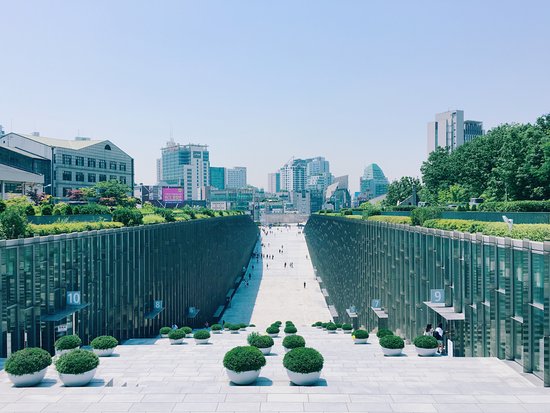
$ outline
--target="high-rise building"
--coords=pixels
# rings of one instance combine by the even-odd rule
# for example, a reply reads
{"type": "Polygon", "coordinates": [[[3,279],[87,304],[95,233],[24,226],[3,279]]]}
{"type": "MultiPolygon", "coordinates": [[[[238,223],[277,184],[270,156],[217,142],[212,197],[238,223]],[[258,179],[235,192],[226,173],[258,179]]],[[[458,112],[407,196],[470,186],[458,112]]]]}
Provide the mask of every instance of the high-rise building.
{"type": "Polygon", "coordinates": [[[216,189],[221,190],[225,189],[226,173],[226,168],[222,167],[210,167],[210,185],[211,187],[216,189]]]}
{"type": "Polygon", "coordinates": [[[163,181],[162,174],[162,160],[163,159],[160,158],[156,159],[156,167],[157,183],[163,181]]]}
{"type": "Polygon", "coordinates": [[[441,113],[435,115],[435,122],[428,122],[427,131],[427,147],[428,155],[438,147],[445,147],[452,151],[475,137],[483,134],[482,122],[476,121],[464,121],[464,110],[454,110],[441,113]]]}
{"type": "Polygon", "coordinates": [[[246,188],[247,184],[247,167],[235,167],[233,168],[227,168],[225,172],[225,188],[238,189],[246,188]]]}
{"type": "Polygon", "coordinates": [[[371,199],[386,194],[388,190],[389,183],[381,168],[377,164],[372,164],[368,165],[364,170],[364,174],[360,179],[360,191],[367,199],[371,199]]]}
{"type": "Polygon", "coordinates": [[[306,179],[306,171],[307,161],[302,159],[297,159],[291,158],[280,170],[280,189],[284,191],[301,191],[305,189],[306,179]]]}
{"type": "Polygon", "coordinates": [[[272,193],[277,193],[281,190],[280,179],[280,175],[279,171],[274,173],[269,173],[268,176],[268,192],[274,194],[272,193]]]}
{"type": "Polygon", "coordinates": [[[167,143],[167,146],[161,149],[162,177],[162,182],[170,186],[183,186],[185,200],[205,200],[205,189],[210,183],[210,167],[208,146],[192,144],[184,145],[177,144],[172,140],[167,143]]]}

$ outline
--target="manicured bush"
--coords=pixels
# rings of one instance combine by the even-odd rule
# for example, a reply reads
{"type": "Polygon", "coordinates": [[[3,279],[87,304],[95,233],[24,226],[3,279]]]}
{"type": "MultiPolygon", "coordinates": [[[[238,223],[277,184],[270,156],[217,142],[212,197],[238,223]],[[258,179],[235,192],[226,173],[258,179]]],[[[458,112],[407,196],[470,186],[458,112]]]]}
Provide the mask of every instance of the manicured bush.
{"type": "Polygon", "coordinates": [[[240,326],[238,327],[242,329],[247,327],[248,325],[245,323],[239,323],[238,325],[240,326]]]}
{"type": "Polygon", "coordinates": [[[168,335],[168,338],[172,340],[179,340],[185,338],[186,334],[184,330],[182,329],[178,329],[174,330],[171,330],[168,335]]]}
{"type": "Polygon", "coordinates": [[[46,204],[41,207],[41,214],[44,216],[51,216],[53,212],[53,208],[52,205],[46,204]]]}
{"type": "Polygon", "coordinates": [[[195,332],[193,336],[194,339],[202,340],[210,338],[210,333],[206,330],[199,330],[195,332]]]}
{"type": "Polygon", "coordinates": [[[285,325],[293,325],[295,324],[291,321],[287,321],[286,320],[285,325]]]}
{"type": "Polygon", "coordinates": [[[186,334],[191,334],[192,332],[192,328],[191,328],[187,326],[183,326],[185,327],[181,327],[180,330],[181,330],[186,334]]]}
{"type": "Polygon", "coordinates": [[[321,327],[323,324],[323,322],[319,321],[318,320],[315,324],[316,327],[321,327]]]}
{"type": "Polygon", "coordinates": [[[52,364],[52,360],[50,354],[46,351],[40,348],[33,348],[29,347],[12,353],[4,365],[4,369],[7,373],[18,376],[35,373],[42,370],[52,364]]]}
{"type": "Polygon", "coordinates": [[[380,328],[376,334],[378,338],[381,338],[387,336],[393,336],[393,332],[391,330],[382,328],[381,330],[380,328]]]}
{"type": "Polygon", "coordinates": [[[285,327],[284,332],[287,334],[295,334],[297,332],[297,328],[296,327],[292,325],[289,325],[285,327]]]}
{"type": "Polygon", "coordinates": [[[55,363],[56,370],[62,374],[81,374],[95,369],[99,364],[99,359],[97,355],[89,351],[81,350],[76,350],[60,356],[55,363]]]}
{"type": "Polygon", "coordinates": [[[342,325],[342,329],[345,331],[349,331],[353,329],[352,325],[346,323],[342,325]]]}
{"type": "Polygon", "coordinates": [[[78,335],[67,335],[61,337],[57,339],[54,345],[56,350],[68,350],[77,348],[81,346],[82,342],[78,335]]]}
{"type": "Polygon", "coordinates": [[[28,224],[28,231],[30,236],[34,235],[41,236],[61,234],[67,233],[89,231],[94,230],[107,229],[120,228],[124,226],[121,222],[100,221],[98,222],[59,222],[51,224],[28,224]]]}
{"type": "Polygon", "coordinates": [[[224,323],[223,326],[224,329],[226,329],[230,330],[232,325],[231,323],[224,323]]]}
{"type": "Polygon", "coordinates": [[[369,335],[369,334],[366,330],[358,329],[360,330],[356,330],[353,334],[354,337],[358,339],[368,339],[369,335]]]}
{"type": "Polygon", "coordinates": [[[382,347],[389,349],[400,349],[404,348],[404,340],[400,337],[393,335],[388,335],[381,338],[380,338],[379,342],[382,347]]]}
{"type": "Polygon", "coordinates": [[[114,348],[119,344],[117,339],[111,336],[107,335],[103,336],[100,336],[95,338],[91,343],[92,348],[99,350],[104,350],[114,348]]]}
{"type": "Polygon", "coordinates": [[[316,350],[312,348],[302,347],[295,348],[285,354],[283,361],[284,367],[293,372],[306,374],[309,373],[321,371],[323,367],[324,360],[321,354],[316,350]]]}
{"type": "Polygon", "coordinates": [[[274,326],[271,326],[267,328],[266,331],[268,334],[278,334],[280,331],[278,327],[274,326]]]}
{"type": "Polygon", "coordinates": [[[251,324],[247,327],[256,327],[256,325],[255,324],[251,324]]]}
{"type": "Polygon", "coordinates": [[[257,337],[256,335],[251,341],[250,335],[248,338],[248,343],[252,346],[259,348],[269,348],[273,346],[274,345],[274,341],[273,340],[270,336],[266,335],[259,335],[259,333],[257,337]]]}
{"type": "Polygon", "coordinates": [[[224,367],[234,372],[255,371],[259,370],[266,364],[266,360],[264,356],[258,348],[253,346],[240,346],[232,349],[225,354],[223,361],[224,367]]]}
{"type": "Polygon", "coordinates": [[[218,331],[222,330],[222,326],[219,324],[213,324],[211,327],[212,331],[218,331]]]}
{"type": "Polygon", "coordinates": [[[550,201],[541,201],[521,200],[519,201],[495,202],[488,201],[483,203],[479,205],[479,211],[500,212],[550,212],[550,201]]]}
{"type": "Polygon", "coordinates": [[[93,215],[109,214],[111,213],[109,207],[95,203],[87,203],[89,204],[84,204],[79,206],[79,212],[80,214],[93,215]]]}
{"type": "Polygon", "coordinates": [[[413,344],[417,347],[425,349],[433,349],[438,347],[438,344],[436,339],[432,336],[426,336],[422,335],[424,336],[420,336],[416,337],[413,341],[413,344]]]}
{"type": "Polygon", "coordinates": [[[335,323],[335,324],[337,328],[337,329],[341,329],[342,327],[342,323],[335,323]]]}
{"type": "Polygon", "coordinates": [[[232,331],[237,331],[241,328],[240,325],[241,324],[232,324],[229,326],[229,330],[232,331]]]}
{"type": "Polygon", "coordinates": [[[321,325],[322,328],[325,329],[328,327],[326,326],[330,323],[323,322],[321,325]]]}
{"type": "Polygon", "coordinates": [[[280,326],[282,325],[282,322],[281,321],[277,321],[272,324],[276,324],[280,326]]]}
{"type": "Polygon", "coordinates": [[[296,335],[292,335],[294,336],[287,336],[284,338],[282,343],[283,347],[287,348],[288,349],[292,349],[300,347],[305,347],[305,340],[302,336],[296,335]]]}
{"type": "Polygon", "coordinates": [[[27,205],[25,209],[25,214],[28,216],[34,216],[36,213],[34,208],[33,205],[27,205]]]}
{"type": "Polygon", "coordinates": [[[420,207],[422,208],[417,208],[411,211],[411,217],[412,225],[423,225],[426,220],[437,219],[441,218],[441,213],[442,215],[443,210],[442,208],[434,207],[420,207]]]}
{"type": "Polygon", "coordinates": [[[256,339],[258,339],[261,335],[257,332],[251,332],[247,337],[247,341],[249,345],[253,346],[256,339]]]}
{"type": "Polygon", "coordinates": [[[149,214],[143,216],[143,224],[146,225],[162,223],[166,222],[164,218],[162,216],[155,214],[149,214]]]}
{"type": "Polygon", "coordinates": [[[337,328],[335,323],[327,323],[326,327],[327,331],[335,331],[337,328]]]}
{"type": "Polygon", "coordinates": [[[381,215],[377,215],[375,216],[370,216],[368,219],[369,221],[384,222],[395,224],[406,224],[411,225],[412,223],[411,218],[407,216],[395,216],[381,215]]]}
{"type": "Polygon", "coordinates": [[[172,330],[172,328],[168,327],[162,327],[159,332],[161,335],[165,335],[169,334],[172,330]]]}

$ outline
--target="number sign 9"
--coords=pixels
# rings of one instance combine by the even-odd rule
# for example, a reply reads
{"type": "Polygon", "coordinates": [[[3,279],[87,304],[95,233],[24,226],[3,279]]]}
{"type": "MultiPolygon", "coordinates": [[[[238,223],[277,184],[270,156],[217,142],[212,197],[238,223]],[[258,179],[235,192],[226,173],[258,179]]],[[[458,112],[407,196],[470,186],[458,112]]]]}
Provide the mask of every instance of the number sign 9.
{"type": "Polygon", "coordinates": [[[445,301],[445,293],[443,289],[431,289],[431,300],[429,300],[433,303],[444,303],[445,301]]]}

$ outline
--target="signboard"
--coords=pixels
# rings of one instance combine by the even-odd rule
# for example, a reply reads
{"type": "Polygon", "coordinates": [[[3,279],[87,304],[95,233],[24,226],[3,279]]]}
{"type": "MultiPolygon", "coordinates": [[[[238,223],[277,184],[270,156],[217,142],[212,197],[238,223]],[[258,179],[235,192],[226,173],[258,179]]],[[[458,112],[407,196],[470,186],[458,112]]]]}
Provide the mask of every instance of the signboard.
{"type": "Polygon", "coordinates": [[[225,201],[211,201],[210,205],[210,209],[217,211],[224,211],[228,209],[227,206],[227,202],[225,201]]]}
{"type": "Polygon", "coordinates": [[[194,151],[193,154],[193,158],[201,159],[200,158],[202,157],[202,153],[200,152],[194,151]]]}
{"type": "Polygon", "coordinates": [[[445,293],[444,289],[431,289],[430,292],[430,301],[433,303],[444,303],[445,301],[445,293]]]}
{"type": "Polygon", "coordinates": [[[67,324],[62,324],[64,325],[58,325],[57,328],[57,332],[67,332],[68,328],[67,329],[67,324]]]}
{"type": "Polygon", "coordinates": [[[69,306],[76,306],[81,304],[81,292],[79,291],[67,291],[66,294],[66,305],[69,306]]]}
{"type": "Polygon", "coordinates": [[[154,310],[161,310],[163,307],[163,301],[161,300],[155,300],[154,303],[154,310]]]}
{"type": "Polygon", "coordinates": [[[380,309],[381,307],[381,300],[379,299],[372,299],[371,303],[371,307],[376,309],[380,309]]]}
{"type": "Polygon", "coordinates": [[[184,198],[184,192],[183,187],[163,187],[162,190],[162,201],[167,202],[183,202],[184,198]]]}

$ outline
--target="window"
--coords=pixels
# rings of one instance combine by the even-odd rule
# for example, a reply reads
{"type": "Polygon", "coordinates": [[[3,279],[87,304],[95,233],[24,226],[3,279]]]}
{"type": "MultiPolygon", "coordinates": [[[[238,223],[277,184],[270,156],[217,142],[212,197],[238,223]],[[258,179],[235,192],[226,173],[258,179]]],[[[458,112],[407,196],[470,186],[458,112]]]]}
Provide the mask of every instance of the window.
{"type": "Polygon", "coordinates": [[[111,149],[110,145],[105,145],[104,149],[107,150],[111,150],[111,149]]]}
{"type": "Polygon", "coordinates": [[[99,182],[103,182],[107,180],[107,179],[106,175],[102,174],[100,174],[99,177],[99,182]]]}
{"type": "Polygon", "coordinates": [[[123,184],[126,184],[126,177],[124,176],[120,176],[119,178],[119,182],[123,184]]]}
{"type": "Polygon", "coordinates": [[[72,172],[68,171],[63,171],[62,178],[62,180],[67,181],[71,181],[72,179],[72,172]]]}
{"type": "Polygon", "coordinates": [[[115,175],[110,175],[109,180],[117,180],[117,176],[115,175]]]}
{"type": "Polygon", "coordinates": [[[67,165],[71,165],[72,163],[72,156],[70,155],[63,154],[62,157],[62,164],[67,165]]]}
{"type": "Polygon", "coordinates": [[[120,163],[119,166],[119,170],[122,171],[126,171],[126,164],[124,163],[120,163]]]}
{"type": "Polygon", "coordinates": [[[6,182],[5,185],[5,192],[8,193],[22,193],[23,187],[22,189],[22,184],[18,183],[10,182],[6,182]]]}
{"type": "Polygon", "coordinates": [[[106,161],[104,160],[100,160],[99,163],[99,168],[102,169],[106,169],[106,161]]]}
{"type": "Polygon", "coordinates": [[[110,161],[110,169],[112,170],[116,170],[117,168],[117,163],[113,161],[110,161]]]}
{"type": "Polygon", "coordinates": [[[84,166],[84,157],[80,156],[76,156],[75,159],[75,165],[78,166],[84,166]]]}
{"type": "Polygon", "coordinates": [[[96,159],[94,158],[88,158],[88,167],[93,168],[91,167],[95,168],[96,166],[96,159]]]}
{"type": "Polygon", "coordinates": [[[93,183],[97,182],[96,181],[96,174],[90,173],[88,175],[88,182],[93,183]]]}
{"type": "Polygon", "coordinates": [[[75,180],[79,182],[84,182],[84,173],[80,172],[76,172],[75,175],[75,180]]]}

